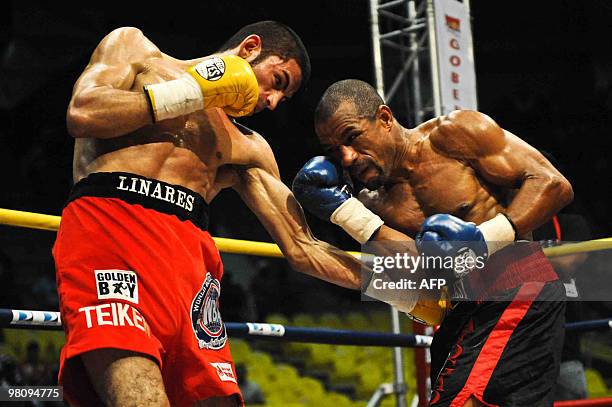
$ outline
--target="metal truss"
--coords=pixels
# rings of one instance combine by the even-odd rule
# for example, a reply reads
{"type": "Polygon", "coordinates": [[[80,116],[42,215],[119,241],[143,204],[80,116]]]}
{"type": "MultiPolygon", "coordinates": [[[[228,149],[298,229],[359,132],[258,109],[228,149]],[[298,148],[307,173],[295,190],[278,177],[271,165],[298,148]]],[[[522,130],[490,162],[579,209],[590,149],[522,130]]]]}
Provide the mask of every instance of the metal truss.
{"type": "Polygon", "coordinates": [[[435,44],[435,32],[433,22],[433,0],[370,0],[370,17],[376,85],[378,91],[397,116],[410,126],[420,123],[437,113],[437,93],[433,87],[437,81],[437,67],[433,66],[436,62],[435,48],[431,43],[435,44]],[[428,40],[434,37],[434,41],[428,40]]]}

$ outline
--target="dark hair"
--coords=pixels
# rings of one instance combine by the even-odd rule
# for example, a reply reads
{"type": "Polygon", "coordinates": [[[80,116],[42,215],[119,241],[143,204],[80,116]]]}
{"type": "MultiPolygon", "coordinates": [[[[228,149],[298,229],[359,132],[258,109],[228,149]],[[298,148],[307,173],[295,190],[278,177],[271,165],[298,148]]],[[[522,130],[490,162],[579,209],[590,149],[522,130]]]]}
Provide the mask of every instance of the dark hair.
{"type": "Polygon", "coordinates": [[[354,79],[347,79],[335,83],[328,87],[321,98],[315,111],[315,123],[320,123],[328,120],[335,112],[341,103],[348,102],[354,106],[356,115],[371,120],[375,118],[378,107],[384,103],[383,99],[371,85],[363,81],[354,79]]]}
{"type": "Polygon", "coordinates": [[[287,62],[291,59],[295,59],[299,66],[302,74],[301,87],[303,88],[310,78],[311,70],[310,59],[306,49],[300,37],[289,27],[281,23],[274,21],[262,21],[247,25],[242,28],[231,37],[220,47],[219,52],[233,48],[237,46],[248,36],[252,34],[258,35],[262,41],[262,47],[261,52],[253,62],[253,66],[270,56],[277,56],[287,62]]]}

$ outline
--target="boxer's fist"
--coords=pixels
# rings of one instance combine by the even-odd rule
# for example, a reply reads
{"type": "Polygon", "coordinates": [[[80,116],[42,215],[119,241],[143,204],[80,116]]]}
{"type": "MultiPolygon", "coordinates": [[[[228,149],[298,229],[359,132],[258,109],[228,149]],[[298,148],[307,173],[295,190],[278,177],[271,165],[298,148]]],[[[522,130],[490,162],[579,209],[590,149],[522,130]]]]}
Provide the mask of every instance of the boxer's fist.
{"type": "Polygon", "coordinates": [[[482,233],[474,223],[470,222],[466,222],[454,216],[446,214],[438,214],[429,217],[424,221],[418,234],[415,239],[418,250],[428,255],[432,255],[444,257],[449,256],[455,258],[470,249],[478,256],[487,257],[488,253],[485,239],[482,233]]]}
{"type": "Polygon", "coordinates": [[[144,94],[148,99],[154,122],[157,122],[186,115],[196,111],[215,107],[223,109],[230,116],[242,116],[250,114],[255,110],[259,95],[259,86],[255,75],[249,63],[239,56],[227,55],[221,57],[215,56],[210,57],[191,67],[182,75],[176,79],[159,83],[144,85],[144,94]]]}
{"type": "Polygon", "coordinates": [[[259,93],[258,83],[250,64],[244,59],[238,56],[227,55],[222,57],[215,56],[208,58],[197,64],[187,69],[187,73],[193,77],[201,89],[204,100],[203,104],[205,109],[213,107],[221,108],[228,114],[235,117],[247,115],[253,112],[257,104],[259,93]]]}
{"type": "Polygon", "coordinates": [[[340,226],[357,241],[364,244],[382,226],[383,222],[378,216],[370,211],[358,200],[352,196],[352,187],[349,179],[343,176],[342,169],[338,166],[328,157],[318,156],[308,161],[300,170],[293,181],[292,190],[297,200],[309,211],[321,219],[329,221],[340,226]]]}
{"type": "Polygon", "coordinates": [[[466,222],[454,216],[446,214],[438,214],[429,217],[424,221],[416,238],[417,249],[427,255],[456,258],[462,256],[480,257],[483,261],[496,251],[508,245],[514,241],[515,237],[514,227],[507,217],[501,214],[488,221],[484,222],[478,226],[472,222],[466,222]]]}
{"type": "Polygon", "coordinates": [[[328,221],[335,210],[351,197],[352,189],[350,185],[342,176],[342,169],[340,168],[328,158],[323,156],[317,156],[308,161],[298,172],[292,183],[292,189],[295,196],[302,206],[320,219],[328,221]]]}

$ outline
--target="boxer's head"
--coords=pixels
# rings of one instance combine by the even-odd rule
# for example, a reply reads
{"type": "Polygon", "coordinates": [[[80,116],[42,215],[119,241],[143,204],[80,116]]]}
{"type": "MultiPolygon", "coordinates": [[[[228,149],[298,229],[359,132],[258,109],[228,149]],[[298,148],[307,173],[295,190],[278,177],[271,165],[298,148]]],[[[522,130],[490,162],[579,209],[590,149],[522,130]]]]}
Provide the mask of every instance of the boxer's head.
{"type": "Polygon", "coordinates": [[[364,184],[368,189],[375,189],[381,186],[390,175],[392,168],[395,149],[395,142],[391,136],[394,120],[391,110],[385,105],[383,100],[372,86],[362,81],[351,79],[334,83],[326,91],[322,97],[315,111],[315,129],[326,154],[337,160],[350,174],[352,179],[364,184]]]}
{"type": "Polygon", "coordinates": [[[283,24],[273,21],[262,21],[245,26],[236,33],[220,48],[218,52],[225,52],[229,51],[246,59],[251,65],[259,83],[259,99],[255,112],[261,111],[266,108],[272,110],[276,108],[278,104],[294,95],[298,90],[306,84],[310,76],[310,60],[304,45],[298,35],[291,29],[283,24]]]}

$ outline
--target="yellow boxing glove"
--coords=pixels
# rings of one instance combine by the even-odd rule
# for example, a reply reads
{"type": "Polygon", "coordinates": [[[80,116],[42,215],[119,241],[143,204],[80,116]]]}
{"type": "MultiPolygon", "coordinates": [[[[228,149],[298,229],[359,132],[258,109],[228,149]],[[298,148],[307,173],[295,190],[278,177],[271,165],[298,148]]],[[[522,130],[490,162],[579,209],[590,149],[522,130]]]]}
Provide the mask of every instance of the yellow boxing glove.
{"type": "Polygon", "coordinates": [[[198,110],[216,107],[224,109],[227,114],[237,117],[247,115],[253,112],[257,104],[259,93],[258,83],[250,64],[242,58],[234,55],[212,56],[187,69],[187,72],[177,79],[156,84],[145,85],[144,89],[149,101],[155,122],[188,114],[198,110]]]}
{"type": "Polygon", "coordinates": [[[440,325],[450,308],[449,296],[446,289],[438,290],[403,290],[383,289],[384,282],[388,282],[393,281],[388,274],[381,274],[376,277],[372,277],[369,282],[365,282],[363,289],[363,294],[384,302],[398,309],[398,311],[405,313],[410,318],[425,325],[440,325]]]}
{"type": "Polygon", "coordinates": [[[435,326],[436,325],[440,325],[449,310],[450,304],[447,291],[444,289],[439,291],[431,290],[425,290],[421,291],[418,300],[413,309],[406,314],[412,319],[423,324],[435,326]]]}

